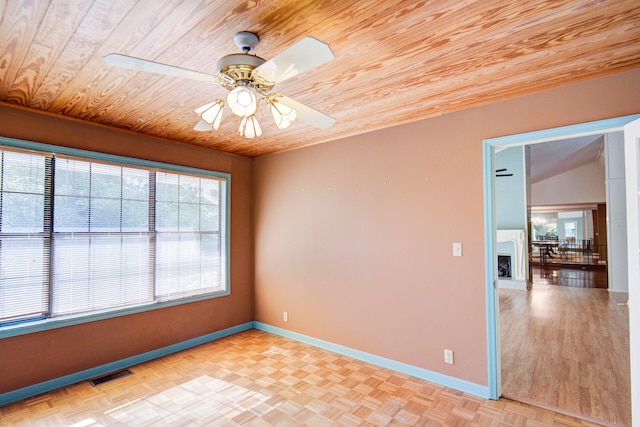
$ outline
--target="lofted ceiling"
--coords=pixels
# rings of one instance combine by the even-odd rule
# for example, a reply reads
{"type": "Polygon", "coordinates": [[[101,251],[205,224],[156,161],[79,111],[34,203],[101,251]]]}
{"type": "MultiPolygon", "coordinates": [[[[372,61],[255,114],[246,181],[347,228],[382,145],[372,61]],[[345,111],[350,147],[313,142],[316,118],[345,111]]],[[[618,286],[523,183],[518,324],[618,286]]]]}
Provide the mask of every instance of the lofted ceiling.
{"type": "Polygon", "coordinates": [[[604,169],[604,135],[598,134],[529,145],[530,173],[530,180],[532,184],[552,177],[591,163],[600,162],[604,169]]]}
{"type": "Polygon", "coordinates": [[[440,1],[320,0],[208,0],[0,0],[0,101],[217,150],[251,156],[271,154],[409,122],[601,76],[640,67],[640,6],[637,0],[521,0],[444,0],[440,1]],[[199,119],[193,109],[227,94],[223,88],[215,84],[106,66],[101,56],[115,52],[213,74],[218,57],[239,51],[232,40],[235,33],[246,30],[256,33],[261,39],[255,53],[267,60],[309,34],[329,44],[336,55],[332,61],[278,84],[275,90],[336,118],[335,126],[320,130],[298,120],[285,130],[278,130],[268,116],[261,119],[263,135],[253,140],[238,136],[239,117],[225,117],[219,130],[205,133],[192,130],[199,119]]]}

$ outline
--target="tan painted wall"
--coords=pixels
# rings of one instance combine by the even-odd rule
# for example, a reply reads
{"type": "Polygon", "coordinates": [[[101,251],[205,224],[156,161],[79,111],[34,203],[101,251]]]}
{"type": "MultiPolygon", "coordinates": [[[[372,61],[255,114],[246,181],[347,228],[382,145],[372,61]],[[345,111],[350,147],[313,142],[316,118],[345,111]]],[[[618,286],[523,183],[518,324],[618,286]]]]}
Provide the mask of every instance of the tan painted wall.
{"type": "Polygon", "coordinates": [[[487,362],[484,266],[482,139],[632,114],[640,112],[640,69],[532,95],[286,153],[256,159],[254,172],[256,320],[262,322],[480,384],[487,385],[487,362]],[[443,348],[455,350],[455,365],[444,365],[443,348]],[[452,257],[452,242],[463,242],[463,258],[452,257]],[[282,311],[289,311],[289,322],[283,322],[282,311]]]}
{"type": "Polygon", "coordinates": [[[166,346],[253,320],[253,304],[252,267],[253,261],[251,205],[252,201],[252,159],[228,155],[76,121],[61,119],[55,116],[34,113],[0,104],[0,135],[9,137],[90,150],[231,173],[231,292],[230,296],[48,331],[0,339],[0,393],[5,392],[166,346]]]}

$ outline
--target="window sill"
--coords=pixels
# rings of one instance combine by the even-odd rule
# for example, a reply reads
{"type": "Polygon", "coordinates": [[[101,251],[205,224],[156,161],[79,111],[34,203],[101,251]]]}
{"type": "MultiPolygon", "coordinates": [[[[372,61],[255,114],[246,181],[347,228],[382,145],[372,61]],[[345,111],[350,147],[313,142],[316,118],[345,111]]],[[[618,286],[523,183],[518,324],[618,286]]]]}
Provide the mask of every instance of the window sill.
{"type": "Polygon", "coordinates": [[[4,326],[0,326],[0,339],[44,331],[59,328],[97,321],[123,316],[175,306],[195,302],[231,295],[229,291],[221,291],[182,299],[160,302],[153,302],[125,308],[100,312],[87,313],[30,321],[26,321],[14,324],[4,326]]]}

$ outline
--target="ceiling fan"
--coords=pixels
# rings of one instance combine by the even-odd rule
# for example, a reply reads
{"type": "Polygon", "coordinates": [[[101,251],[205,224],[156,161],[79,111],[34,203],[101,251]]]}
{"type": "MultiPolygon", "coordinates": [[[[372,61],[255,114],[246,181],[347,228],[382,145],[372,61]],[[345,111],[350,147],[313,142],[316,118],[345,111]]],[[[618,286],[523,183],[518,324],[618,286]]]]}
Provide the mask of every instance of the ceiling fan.
{"type": "Polygon", "coordinates": [[[268,61],[252,54],[259,41],[259,37],[253,33],[245,31],[235,34],[234,41],[242,52],[224,56],[217,61],[215,74],[209,74],[116,53],[111,53],[102,58],[109,65],[135,70],[180,77],[219,84],[229,91],[226,97],[217,99],[194,110],[202,118],[193,129],[200,131],[217,130],[224,115],[234,115],[242,118],[239,128],[240,135],[250,138],[262,135],[262,130],[256,118],[265,114],[261,104],[269,108],[278,129],[285,129],[297,118],[319,128],[328,128],[334,124],[334,118],[283,95],[272,91],[276,84],[322,64],[334,58],[334,54],[326,43],[309,36],[300,40],[268,61]]]}

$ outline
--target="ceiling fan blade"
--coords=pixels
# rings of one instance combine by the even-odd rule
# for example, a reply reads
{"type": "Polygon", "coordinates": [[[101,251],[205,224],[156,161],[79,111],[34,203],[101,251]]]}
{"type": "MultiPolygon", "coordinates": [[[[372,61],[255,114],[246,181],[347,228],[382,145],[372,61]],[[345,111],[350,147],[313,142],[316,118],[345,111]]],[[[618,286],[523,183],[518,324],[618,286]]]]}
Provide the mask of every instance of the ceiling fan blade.
{"type": "Polygon", "coordinates": [[[275,84],[290,78],[309,69],[320,65],[333,59],[335,56],[333,52],[327,44],[313,37],[308,36],[302,39],[280,53],[273,58],[256,68],[252,73],[258,77],[275,84]]]}
{"type": "Polygon", "coordinates": [[[283,95],[279,95],[276,99],[279,102],[296,110],[298,118],[318,128],[329,128],[335,123],[336,119],[326,114],[314,109],[283,95]]]}
{"type": "Polygon", "coordinates": [[[195,80],[211,82],[218,82],[217,76],[190,70],[178,67],[155,62],[121,54],[111,53],[102,58],[108,65],[140,71],[150,72],[153,73],[186,78],[195,80]]]}

